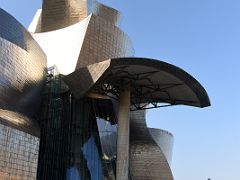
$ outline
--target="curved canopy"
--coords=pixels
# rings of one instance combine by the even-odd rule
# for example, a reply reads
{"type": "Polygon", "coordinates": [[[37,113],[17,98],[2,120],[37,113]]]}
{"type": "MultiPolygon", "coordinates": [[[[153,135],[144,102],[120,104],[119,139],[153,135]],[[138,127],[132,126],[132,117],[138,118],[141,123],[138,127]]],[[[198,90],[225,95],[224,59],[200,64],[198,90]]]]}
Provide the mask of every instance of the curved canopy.
{"type": "Polygon", "coordinates": [[[180,104],[201,107],[205,107],[210,106],[210,102],[207,93],[200,83],[185,71],[173,65],[157,60],[142,58],[119,58],[105,61],[82,68],[65,77],[64,79],[77,98],[83,96],[89,91],[104,95],[110,96],[113,98],[118,98],[119,94],[125,87],[130,85],[131,89],[131,103],[135,109],[142,109],[150,104],[154,107],[158,107],[158,103],[166,103],[170,105],[176,105],[180,104]]]}

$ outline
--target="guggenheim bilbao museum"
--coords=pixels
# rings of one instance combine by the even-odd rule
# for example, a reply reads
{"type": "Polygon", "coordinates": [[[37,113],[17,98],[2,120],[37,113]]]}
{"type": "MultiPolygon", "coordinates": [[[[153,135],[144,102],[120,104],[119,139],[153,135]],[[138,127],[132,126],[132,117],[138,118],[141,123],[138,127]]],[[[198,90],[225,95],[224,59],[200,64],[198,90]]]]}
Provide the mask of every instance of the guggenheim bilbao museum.
{"type": "Polygon", "coordinates": [[[175,66],[159,60],[135,57],[133,46],[128,36],[119,28],[120,13],[116,10],[92,0],[43,0],[42,8],[37,11],[28,29],[24,28],[18,21],[4,10],[0,8],[0,180],[131,180],[174,180],[170,167],[173,139],[172,134],[164,130],[148,128],[146,124],[146,110],[150,109],[176,105],[185,105],[203,108],[211,105],[205,90],[196,79],[183,70],[175,66]]]}

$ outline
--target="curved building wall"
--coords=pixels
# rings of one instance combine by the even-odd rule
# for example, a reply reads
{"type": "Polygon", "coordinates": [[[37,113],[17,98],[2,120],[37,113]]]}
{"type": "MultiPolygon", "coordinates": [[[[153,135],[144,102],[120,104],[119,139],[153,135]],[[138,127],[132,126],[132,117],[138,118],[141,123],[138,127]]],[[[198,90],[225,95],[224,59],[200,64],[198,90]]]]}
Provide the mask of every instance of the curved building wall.
{"type": "Polygon", "coordinates": [[[130,121],[130,169],[133,179],[142,180],[150,179],[153,180],[173,180],[173,176],[170,167],[166,158],[164,154],[161,149],[152,137],[147,127],[146,122],[145,115],[145,111],[137,111],[131,112],[130,121]]]}
{"type": "Polygon", "coordinates": [[[39,138],[36,137],[24,132],[2,124],[0,122],[0,180],[35,180],[36,178],[37,166],[38,156],[39,142],[39,138]]]}
{"type": "Polygon", "coordinates": [[[36,114],[40,105],[43,82],[45,76],[46,60],[46,56],[32,37],[19,22],[3,10],[0,8],[0,179],[25,180],[36,180],[37,163],[39,144],[39,128],[32,119],[36,114]]]}
{"type": "MultiPolygon", "coordinates": [[[[102,17],[104,19],[109,22],[110,22],[115,25],[118,26],[121,19],[121,13],[118,11],[114,9],[103,4],[97,2],[96,0],[91,0],[92,1],[93,1],[94,4],[95,2],[95,6],[93,10],[89,10],[89,12],[90,12],[97,15],[98,16],[102,17]]],[[[90,4],[91,3],[93,2],[91,2],[89,0],[90,4]]],[[[89,5],[88,7],[90,7],[89,5]]]]}
{"type": "Polygon", "coordinates": [[[41,98],[40,96],[45,75],[46,61],[46,57],[44,53],[32,37],[17,20],[7,13],[4,10],[0,9],[0,73],[0,108],[3,109],[21,113],[29,117],[33,117],[40,103],[41,98]]]}
{"type": "Polygon", "coordinates": [[[75,0],[45,0],[43,1],[42,12],[42,17],[41,32],[51,31],[54,30],[63,28],[74,24],[82,20],[87,17],[87,10],[86,1],[82,0],[77,1],[75,0]]]}
{"type": "Polygon", "coordinates": [[[43,3],[41,30],[41,32],[51,31],[54,30],[64,28],[68,26],[72,25],[84,19],[89,15],[92,13],[102,17],[116,25],[117,25],[119,21],[120,13],[116,10],[112,8],[106,6],[99,3],[95,0],[77,0],[79,1],[73,0],[44,0],[43,3]]]}
{"type": "MultiPolygon", "coordinates": [[[[99,5],[98,7],[105,10],[97,10],[101,17],[94,14],[89,16],[82,21],[64,28],[52,31],[45,32],[39,33],[34,33],[33,35],[35,39],[41,46],[48,58],[48,65],[51,66],[54,64],[56,64],[61,74],[66,75],[72,73],[76,69],[92,64],[103,61],[107,59],[121,57],[129,57],[134,55],[134,50],[131,42],[129,38],[119,27],[114,25],[114,21],[119,18],[116,14],[115,20],[107,20],[107,13],[115,11],[108,10],[104,5],[99,5]],[[102,18],[105,16],[106,18],[102,18]]],[[[33,24],[37,24],[36,20],[34,20],[33,24]]],[[[35,29],[32,25],[30,29],[35,29]]],[[[42,23],[45,21],[43,19],[42,23]]],[[[110,16],[112,14],[108,14],[110,16]]]]}
{"type": "Polygon", "coordinates": [[[165,156],[170,166],[171,163],[172,157],[173,142],[175,140],[173,139],[173,135],[167,131],[161,129],[149,128],[148,128],[150,133],[152,136],[154,140],[158,145],[161,149],[165,156]]]}
{"type": "Polygon", "coordinates": [[[103,61],[107,59],[115,58],[120,57],[129,57],[134,55],[134,50],[131,42],[129,38],[120,28],[116,26],[112,23],[99,16],[92,14],[85,37],[81,50],[76,68],[77,69],[78,69],[85,66],[103,61]]]}
{"type": "Polygon", "coordinates": [[[81,49],[85,36],[91,16],[89,16],[80,22],[62,29],[47,32],[39,33],[34,33],[33,36],[42,48],[46,54],[47,55],[48,63],[47,62],[49,68],[50,67],[54,65],[56,65],[60,73],[66,75],[73,72],[75,69],[81,49]]]}

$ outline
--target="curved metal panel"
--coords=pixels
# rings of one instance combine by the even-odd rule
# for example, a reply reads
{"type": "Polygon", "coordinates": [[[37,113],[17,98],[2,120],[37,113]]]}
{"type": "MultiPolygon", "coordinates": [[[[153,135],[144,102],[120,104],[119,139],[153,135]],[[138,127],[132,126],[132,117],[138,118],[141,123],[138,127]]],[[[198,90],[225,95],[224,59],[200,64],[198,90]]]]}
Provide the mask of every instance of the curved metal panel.
{"type": "Polygon", "coordinates": [[[31,39],[30,35],[29,34],[21,24],[12,16],[2,9],[0,7],[0,25],[1,23],[0,30],[0,38],[4,39],[8,41],[25,50],[27,50],[28,49],[26,41],[26,39],[31,39]]]}
{"type": "Polygon", "coordinates": [[[117,26],[118,26],[121,19],[121,13],[118,11],[114,9],[103,4],[96,2],[98,1],[92,0],[95,1],[97,5],[95,6],[95,10],[92,11],[92,13],[97,15],[98,16],[99,16],[117,26]]]}
{"type": "Polygon", "coordinates": [[[41,21],[42,21],[41,19],[42,9],[38,9],[33,18],[30,24],[29,23],[28,31],[32,33],[37,33],[41,32],[41,21]]]}
{"type": "Polygon", "coordinates": [[[0,85],[0,109],[3,109],[21,113],[29,117],[33,117],[38,109],[41,99],[41,92],[45,75],[46,61],[46,57],[44,53],[39,46],[32,37],[23,26],[19,23],[10,15],[4,11],[0,9],[0,24],[1,22],[0,31],[0,85]]]}
{"type": "Polygon", "coordinates": [[[161,129],[149,128],[148,129],[149,131],[154,140],[158,145],[162,151],[165,156],[167,160],[169,165],[171,165],[172,156],[173,140],[173,135],[167,131],[161,129]]]}
{"type": "MultiPolygon", "coordinates": [[[[92,64],[103,61],[110,58],[125,57],[129,57],[134,55],[134,50],[131,42],[129,38],[119,27],[115,26],[119,19],[119,13],[115,10],[107,7],[94,1],[96,5],[95,5],[93,11],[96,13],[89,16],[80,22],[76,23],[73,25],[68,25],[67,27],[58,29],[53,31],[49,31],[44,33],[37,33],[33,34],[36,40],[41,46],[47,55],[48,59],[48,66],[57,65],[61,73],[66,75],[73,72],[74,68],[77,69],[92,64]]],[[[35,30],[38,25],[37,20],[34,20],[33,24],[37,24],[35,30]]],[[[42,19],[41,24],[43,24],[46,20],[42,19]]],[[[56,22],[55,22],[50,24],[52,25],[56,22]]],[[[33,26],[30,28],[34,29],[33,26]]],[[[43,13],[42,16],[43,19],[43,13]]]]}
{"type": "MultiPolygon", "coordinates": [[[[142,87],[144,97],[141,103],[148,101],[150,99],[161,102],[165,102],[174,105],[180,104],[201,107],[205,107],[210,106],[210,101],[207,93],[203,86],[193,77],[185,71],[178,67],[168,63],[158,60],[151,59],[145,58],[120,58],[116,59],[113,59],[109,68],[112,77],[115,74],[121,77],[132,77],[134,81],[138,82],[134,84],[135,90],[132,96],[138,97],[139,95],[137,88],[141,89],[142,87]],[[150,91],[149,89],[154,89],[154,91],[150,91]],[[135,75],[141,75],[137,77],[135,75]],[[114,69],[116,69],[114,73],[114,69]],[[122,68],[122,70],[118,70],[122,68]]],[[[106,78],[110,75],[106,73],[106,78]]],[[[121,78],[121,83],[124,80],[121,78]]],[[[128,78],[125,79],[129,81],[128,78]]]]}
{"type": "Polygon", "coordinates": [[[76,23],[84,19],[89,15],[93,13],[94,14],[101,17],[115,25],[117,25],[119,21],[120,13],[116,10],[99,3],[95,0],[77,0],[79,1],[73,0],[44,0],[42,10],[43,8],[42,15],[41,32],[43,32],[55,30],[67,27],[76,23]]]}
{"type": "Polygon", "coordinates": [[[89,91],[89,88],[93,86],[106,70],[110,65],[110,60],[106,61],[104,61],[96,64],[90,65],[72,73],[70,75],[63,77],[64,80],[70,88],[74,95],[74,96],[78,98],[78,97],[82,96],[83,92],[85,92],[89,91]]]}
{"type": "Polygon", "coordinates": [[[76,23],[82,20],[88,16],[87,14],[87,10],[86,1],[82,0],[77,1],[75,0],[44,0],[43,3],[42,11],[42,15],[41,32],[45,32],[59,29],[67,27],[76,23]]]}
{"type": "Polygon", "coordinates": [[[27,133],[32,135],[36,137],[40,137],[40,129],[37,123],[38,122],[35,122],[31,119],[19,113],[11,111],[0,109],[0,124],[1,124],[15,128],[19,130],[27,133]]]}
{"type": "Polygon", "coordinates": [[[131,112],[130,123],[130,169],[133,179],[142,180],[173,180],[173,176],[167,160],[164,154],[152,137],[147,127],[145,117],[145,111],[137,111],[131,112]]]}
{"type": "MultiPolygon", "coordinates": [[[[78,74],[83,74],[87,67],[82,68],[67,76],[64,79],[74,93],[75,96],[79,98],[90,90],[95,92],[113,97],[112,94],[117,98],[119,97],[119,93],[127,83],[132,83],[131,101],[134,106],[132,110],[143,109],[140,104],[150,102],[157,107],[156,103],[168,103],[172,105],[180,104],[201,107],[205,107],[210,105],[210,102],[207,93],[200,83],[190,75],[178,67],[172,65],[161,61],[143,58],[119,58],[117,59],[112,59],[110,66],[98,73],[85,73],[89,82],[82,88],[81,82],[79,82],[77,78],[78,74]],[[94,77],[95,81],[91,81],[94,77]]],[[[104,62],[92,65],[91,71],[97,72],[104,62]]]]}
{"type": "Polygon", "coordinates": [[[76,66],[76,69],[78,69],[85,66],[103,61],[107,59],[113,58],[124,57],[130,57],[134,55],[134,50],[131,42],[129,38],[121,29],[110,22],[99,16],[97,16],[93,14],[89,23],[79,57],[78,62],[76,66]]]}
{"type": "Polygon", "coordinates": [[[71,73],[75,70],[76,65],[78,61],[79,54],[81,50],[82,45],[84,41],[88,25],[91,18],[91,16],[89,16],[82,21],[75,24],[62,29],[41,33],[34,33],[33,36],[42,48],[46,54],[47,55],[48,63],[48,67],[50,67],[54,65],[56,65],[60,73],[65,75],[71,73]]]}

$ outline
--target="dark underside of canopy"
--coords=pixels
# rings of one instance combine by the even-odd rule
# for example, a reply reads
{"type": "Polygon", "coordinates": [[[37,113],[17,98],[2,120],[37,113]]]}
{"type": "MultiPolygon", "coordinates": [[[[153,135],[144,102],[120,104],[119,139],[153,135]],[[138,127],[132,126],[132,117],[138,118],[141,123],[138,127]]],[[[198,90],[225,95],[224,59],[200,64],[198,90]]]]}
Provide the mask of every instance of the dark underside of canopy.
{"type": "Polygon", "coordinates": [[[100,94],[105,96],[109,96],[114,99],[118,99],[120,93],[126,86],[131,87],[131,103],[134,110],[149,108],[153,108],[168,105],[186,105],[200,107],[205,107],[210,106],[210,102],[207,93],[200,83],[185,71],[175,66],[161,61],[143,58],[119,58],[105,61],[79,69],[64,78],[65,81],[73,92],[76,97],[79,98],[85,95],[89,92],[100,94]]]}

